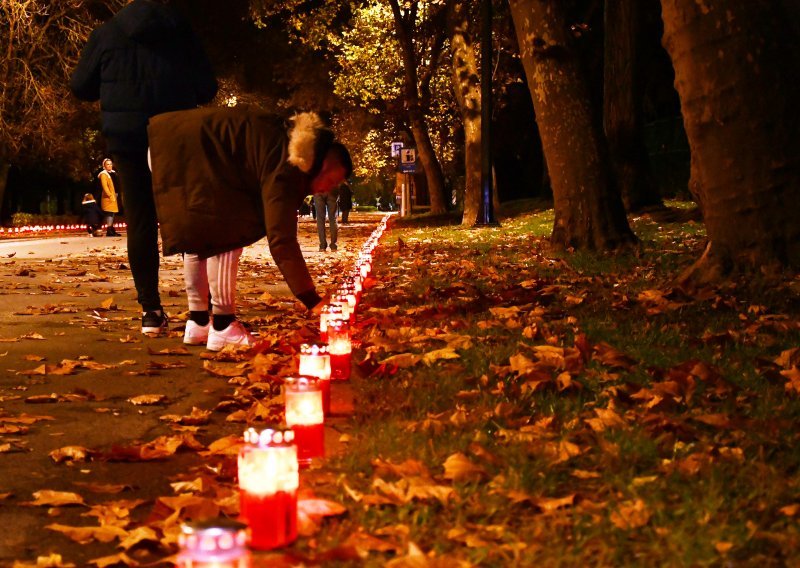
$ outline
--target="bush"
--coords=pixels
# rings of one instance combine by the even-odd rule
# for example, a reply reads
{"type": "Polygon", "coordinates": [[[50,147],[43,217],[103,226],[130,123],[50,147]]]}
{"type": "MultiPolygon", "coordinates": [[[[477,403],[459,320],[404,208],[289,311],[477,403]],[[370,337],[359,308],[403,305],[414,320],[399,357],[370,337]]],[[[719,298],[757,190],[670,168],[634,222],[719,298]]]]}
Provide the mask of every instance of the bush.
{"type": "Polygon", "coordinates": [[[377,211],[377,206],[358,205],[353,208],[354,211],[365,212],[372,212],[377,211]]]}

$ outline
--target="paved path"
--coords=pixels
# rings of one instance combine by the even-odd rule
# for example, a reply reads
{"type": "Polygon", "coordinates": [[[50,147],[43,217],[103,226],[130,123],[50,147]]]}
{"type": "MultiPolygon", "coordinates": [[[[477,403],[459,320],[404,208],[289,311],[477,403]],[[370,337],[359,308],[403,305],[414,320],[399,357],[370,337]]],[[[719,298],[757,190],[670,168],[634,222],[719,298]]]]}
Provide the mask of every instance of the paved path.
{"type": "MultiPolygon", "coordinates": [[[[80,566],[94,558],[115,553],[114,543],[79,546],[61,534],[41,528],[50,523],[89,525],[95,520],[80,516],[86,507],[53,509],[58,518],[48,518],[48,508],[22,505],[43,489],[79,492],[90,505],[118,499],[144,499],[148,504],[137,509],[138,516],[146,515],[156,497],[173,494],[169,484],[176,473],[205,466],[195,452],[179,452],[165,460],[124,462],[100,459],[56,464],[49,453],[68,446],[79,446],[105,453],[115,446],[128,446],[191,430],[204,446],[226,435],[240,434],[246,424],[228,421],[238,402],[242,410],[253,410],[235,394],[251,387],[228,383],[228,378],[204,371],[204,364],[216,369],[229,369],[239,363],[212,359],[203,347],[192,347],[182,356],[182,324],[186,312],[180,257],[169,257],[162,263],[161,286],[164,304],[172,319],[170,337],[153,339],[140,336],[140,315],[127,263],[124,238],[58,235],[53,238],[0,240],[0,527],[0,566],[56,552],[80,566]],[[213,411],[209,423],[194,427],[169,425],[163,415],[188,416],[194,407],[213,411]],[[123,484],[127,489],[118,496],[87,491],[85,484],[123,484]],[[135,406],[128,399],[143,394],[163,395],[163,402],[153,406],[135,406]],[[61,374],[75,362],[80,362],[73,372],[61,374]],[[230,407],[221,408],[221,401],[232,401],[230,407]],[[110,367],[96,370],[96,363],[110,367]]],[[[240,317],[272,347],[263,356],[280,362],[286,348],[314,338],[318,323],[292,298],[270,257],[264,241],[247,248],[240,268],[240,317]]],[[[300,242],[320,292],[326,292],[354,263],[357,251],[380,219],[380,215],[354,214],[350,224],[341,228],[338,253],[318,253],[316,226],[309,218],[300,221],[300,242]]],[[[333,410],[340,415],[329,422],[325,439],[333,451],[349,424],[345,416],[353,403],[348,384],[333,385],[333,410]]],[[[283,373],[266,363],[259,369],[269,376],[283,373]]]]}

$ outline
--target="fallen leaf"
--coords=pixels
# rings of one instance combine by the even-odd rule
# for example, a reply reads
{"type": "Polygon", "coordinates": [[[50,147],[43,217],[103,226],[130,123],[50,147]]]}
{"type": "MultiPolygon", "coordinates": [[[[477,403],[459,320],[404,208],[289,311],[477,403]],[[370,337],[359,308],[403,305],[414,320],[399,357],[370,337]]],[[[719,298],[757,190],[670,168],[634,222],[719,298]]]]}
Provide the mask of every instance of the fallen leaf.
{"type": "Polygon", "coordinates": [[[24,503],[25,505],[38,506],[57,506],[80,505],[85,505],[83,497],[76,493],[48,490],[41,490],[33,493],[34,501],[24,503]]]}
{"type": "Polygon", "coordinates": [[[78,446],[67,446],[51,451],[49,455],[55,463],[60,463],[66,461],[84,461],[92,455],[92,451],[84,447],[78,446]]]}
{"type": "Polygon", "coordinates": [[[444,478],[458,483],[463,482],[472,482],[479,481],[487,476],[486,470],[482,467],[470,461],[468,457],[462,453],[456,453],[449,456],[444,463],[444,478]]]}
{"type": "Polygon", "coordinates": [[[155,405],[160,404],[167,401],[167,396],[162,394],[145,394],[132,397],[127,399],[131,404],[136,405],[155,405]]]}
{"type": "Polygon", "coordinates": [[[611,512],[610,519],[613,524],[620,529],[625,530],[630,530],[642,527],[648,524],[651,515],[644,501],[640,499],[620,503],[617,509],[611,512]]]}
{"type": "Polygon", "coordinates": [[[87,544],[96,540],[97,541],[106,543],[118,538],[122,538],[127,535],[127,531],[119,527],[107,525],[101,526],[94,526],[78,527],[59,524],[51,524],[44,527],[48,529],[60,532],[72,540],[80,544],[87,544]]]}

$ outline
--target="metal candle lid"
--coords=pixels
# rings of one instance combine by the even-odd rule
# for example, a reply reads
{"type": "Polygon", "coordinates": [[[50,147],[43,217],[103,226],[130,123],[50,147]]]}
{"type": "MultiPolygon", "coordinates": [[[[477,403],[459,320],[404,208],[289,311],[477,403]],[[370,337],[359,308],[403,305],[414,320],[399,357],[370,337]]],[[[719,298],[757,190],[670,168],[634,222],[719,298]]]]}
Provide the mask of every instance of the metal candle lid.
{"type": "Polygon", "coordinates": [[[248,534],[247,525],[228,518],[220,518],[181,524],[181,533],[177,539],[183,553],[197,559],[215,557],[237,557],[245,553],[248,542],[248,534]]]}
{"type": "Polygon", "coordinates": [[[300,347],[300,351],[302,355],[309,355],[313,356],[324,355],[328,354],[327,345],[311,344],[302,344],[300,347]]]}
{"type": "Polygon", "coordinates": [[[294,432],[289,428],[283,428],[265,429],[259,432],[252,428],[248,428],[244,433],[244,439],[245,443],[265,448],[270,447],[284,447],[294,444],[294,432]]]}

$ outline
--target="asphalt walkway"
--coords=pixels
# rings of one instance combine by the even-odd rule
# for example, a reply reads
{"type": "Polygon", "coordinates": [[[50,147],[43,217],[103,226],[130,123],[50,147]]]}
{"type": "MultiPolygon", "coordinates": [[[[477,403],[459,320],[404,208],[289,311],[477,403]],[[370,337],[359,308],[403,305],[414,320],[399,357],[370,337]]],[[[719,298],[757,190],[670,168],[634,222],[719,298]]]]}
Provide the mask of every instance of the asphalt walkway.
{"type": "MultiPolygon", "coordinates": [[[[90,237],[72,233],[41,238],[0,240],[0,526],[0,567],[54,553],[80,566],[92,559],[115,553],[114,544],[93,543],[80,545],[45,524],[88,525],[86,506],[101,506],[104,502],[143,501],[130,515],[152,515],[154,499],[175,493],[175,475],[200,476],[204,468],[229,466],[232,457],[224,452],[198,457],[216,441],[240,435],[247,423],[265,424],[278,418],[268,402],[282,376],[290,374],[295,350],[302,342],[315,340],[318,324],[290,294],[262,241],[246,249],[240,266],[239,317],[262,339],[260,355],[229,353],[214,354],[201,347],[184,347],[181,340],[186,310],[180,256],[163,259],[161,274],[162,301],[171,319],[169,336],[151,339],[140,335],[140,314],[127,262],[124,238],[90,237]],[[77,493],[86,504],[54,508],[33,505],[42,490],[77,493]]],[[[300,221],[300,243],[320,293],[329,292],[354,263],[358,250],[380,220],[381,214],[353,214],[349,225],[341,226],[338,252],[319,253],[315,223],[307,217],[300,221]]],[[[337,452],[338,442],[347,431],[352,399],[347,383],[333,384],[332,401],[334,416],[326,425],[327,452],[337,452]]]]}

